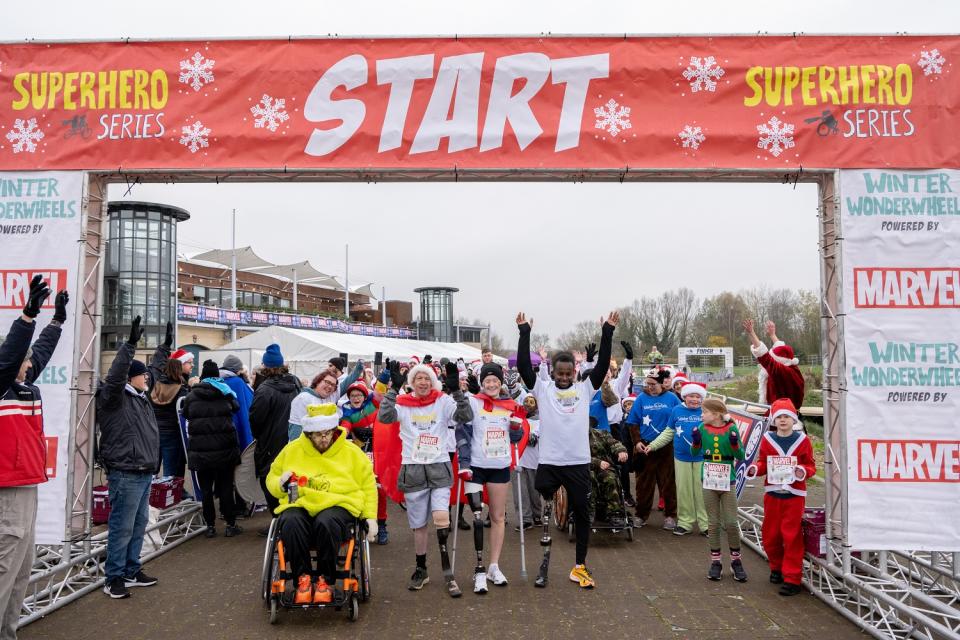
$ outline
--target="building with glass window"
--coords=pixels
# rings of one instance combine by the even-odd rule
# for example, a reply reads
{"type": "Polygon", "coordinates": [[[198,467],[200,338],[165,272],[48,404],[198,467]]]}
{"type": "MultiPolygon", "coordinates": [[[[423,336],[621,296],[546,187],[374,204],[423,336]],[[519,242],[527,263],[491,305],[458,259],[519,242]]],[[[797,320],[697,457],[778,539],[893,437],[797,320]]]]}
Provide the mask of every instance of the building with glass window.
{"type": "Polygon", "coordinates": [[[191,214],[178,207],[153,203],[120,201],[107,203],[109,217],[104,275],[104,300],[101,345],[103,350],[114,350],[127,339],[131,321],[139,314],[145,329],[140,348],[153,348],[162,342],[167,321],[176,323],[177,269],[176,244],[176,223],[188,220],[191,214]]]}
{"type": "Polygon", "coordinates": [[[455,341],[453,302],[453,293],[459,292],[459,288],[442,286],[419,287],[413,291],[420,294],[420,304],[419,339],[423,340],[445,342],[451,342],[455,341]]]}

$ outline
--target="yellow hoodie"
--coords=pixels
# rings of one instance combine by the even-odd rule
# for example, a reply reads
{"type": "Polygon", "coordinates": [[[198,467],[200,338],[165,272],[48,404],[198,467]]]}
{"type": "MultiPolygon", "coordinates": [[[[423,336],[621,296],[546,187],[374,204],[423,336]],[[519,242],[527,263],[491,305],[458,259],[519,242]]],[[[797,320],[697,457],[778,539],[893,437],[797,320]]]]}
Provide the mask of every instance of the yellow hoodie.
{"type": "Polygon", "coordinates": [[[271,494],[280,499],[280,504],[274,512],[278,515],[291,506],[302,507],[312,516],[327,508],[338,506],[363,519],[374,519],[377,515],[377,491],[372,465],[364,452],[348,441],[346,431],[341,427],[337,427],[340,434],[327,451],[320,454],[304,433],[286,445],[274,461],[266,478],[266,485],[271,494]],[[289,502],[287,493],[280,487],[280,478],[286,471],[292,471],[296,476],[308,476],[308,485],[298,487],[299,498],[292,506],[289,502]]]}

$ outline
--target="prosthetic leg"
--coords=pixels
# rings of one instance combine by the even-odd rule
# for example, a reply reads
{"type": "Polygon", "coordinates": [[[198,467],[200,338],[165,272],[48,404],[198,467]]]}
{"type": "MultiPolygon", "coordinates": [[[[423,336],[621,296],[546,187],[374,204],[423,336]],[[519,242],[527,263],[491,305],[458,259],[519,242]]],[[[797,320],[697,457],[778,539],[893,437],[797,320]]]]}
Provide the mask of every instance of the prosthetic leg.
{"type": "Polygon", "coordinates": [[[473,530],[476,555],[476,565],[474,571],[474,593],[483,594],[487,593],[486,574],[483,562],[483,543],[484,531],[482,509],[482,491],[483,485],[470,482],[466,482],[465,491],[473,516],[473,530]]]}
{"type": "Polygon", "coordinates": [[[454,574],[447,547],[447,542],[450,531],[449,513],[446,511],[438,511],[433,513],[434,523],[437,528],[437,535],[441,560],[441,564],[445,579],[449,596],[456,598],[460,597],[462,593],[454,578],[454,574]]]}
{"type": "Polygon", "coordinates": [[[541,546],[543,549],[543,557],[537,577],[534,583],[534,587],[545,588],[547,585],[551,546],[552,540],[550,534],[550,524],[553,506],[553,499],[544,498],[544,503],[542,519],[543,532],[540,541],[541,546]]]}

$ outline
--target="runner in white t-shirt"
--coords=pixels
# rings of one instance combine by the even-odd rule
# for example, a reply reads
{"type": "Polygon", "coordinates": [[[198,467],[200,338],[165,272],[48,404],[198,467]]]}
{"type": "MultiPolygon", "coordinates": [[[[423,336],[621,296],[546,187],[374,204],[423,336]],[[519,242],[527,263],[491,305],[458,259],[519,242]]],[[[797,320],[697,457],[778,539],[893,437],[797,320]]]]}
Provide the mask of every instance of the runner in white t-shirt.
{"type": "Polygon", "coordinates": [[[534,586],[546,587],[550,555],[549,519],[553,496],[561,485],[565,488],[574,516],[576,539],[576,563],[569,577],[583,588],[594,588],[595,581],[585,565],[590,533],[591,453],[589,443],[589,412],[591,400],[604,381],[610,362],[613,333],[619,319],[619,312],[613,311],[602,325],[597,365],[584,380],[577,382],[575,357],[569,352],[560,352],[552,358],[553,379],[548,381],[537,376],[531,364],[530,353],[531,324],[521,311],[516,319],[520,335],[517,356],[517,368],[525,385],[532,390],[537,402],[540,417],[539,462],[535,483],[545,502],[541,543],[544,549],[544,557],[534,586]]]}
{"type": "Polygon", "coordinates": [[[398,362],[391,362],[391,388],[381,402],[378,418],[383,423],[399,422],[402,447],[402,462],[397,481],[398,489],[403,492],[409,525],[413,531],[417,565],[409,585],[410,590],[420,590],[429,580],[426,567],[426,556],[428,540],[427,519],[429,511],[437,530],[442,566],[450,596],[459,597],[461,592],[454,578],[447,549],[447,539],[450,532],[450,517],[448,509],[453,481],[451,461],[447,450],[448,434],[452,424],[471,422],[473,416],[468,402],[459,388],[456,364],[447,364],[444,377],[447,388],[453,390],[450,395],[443,394],[435,370],[428,364],[418,364],[402,374],[398,362]],[[413,393],[397,396],[407,380],[413,393]]]}

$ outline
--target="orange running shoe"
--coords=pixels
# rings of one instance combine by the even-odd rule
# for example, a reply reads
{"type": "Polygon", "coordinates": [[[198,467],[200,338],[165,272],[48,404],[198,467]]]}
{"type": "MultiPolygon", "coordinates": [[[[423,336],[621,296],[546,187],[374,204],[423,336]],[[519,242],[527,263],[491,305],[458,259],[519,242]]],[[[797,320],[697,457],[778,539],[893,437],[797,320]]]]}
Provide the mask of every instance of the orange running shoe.
{"type": "Polygon", "coordinates": [[[325,579],[321,576],[316,581],[314,589],[313,602],[316,604],[324,604],[332,602],[333,596],[333,590],[325,581],[325,579]]]}
{"type": "Polygon", "coordinates": [[[295,604],[310,604],[313,600],[311,579],[309,575],[305,574],[299,576],[298,585],[295,596],[294,601],[295,604]]]}

